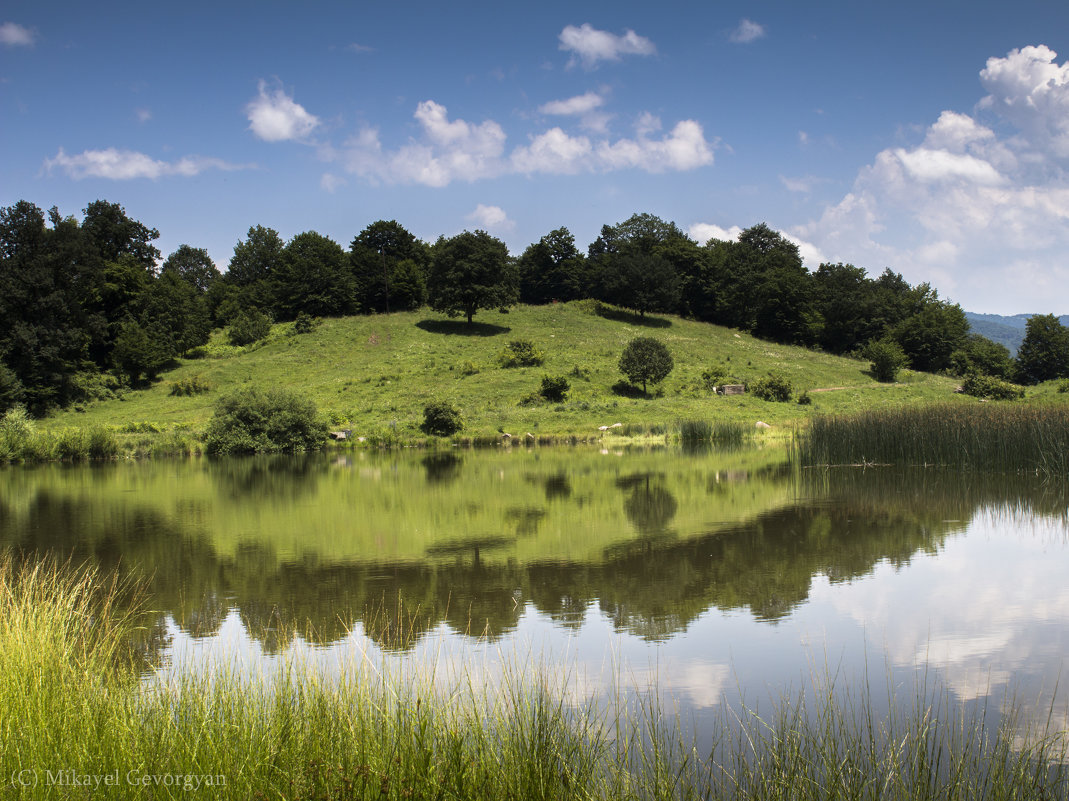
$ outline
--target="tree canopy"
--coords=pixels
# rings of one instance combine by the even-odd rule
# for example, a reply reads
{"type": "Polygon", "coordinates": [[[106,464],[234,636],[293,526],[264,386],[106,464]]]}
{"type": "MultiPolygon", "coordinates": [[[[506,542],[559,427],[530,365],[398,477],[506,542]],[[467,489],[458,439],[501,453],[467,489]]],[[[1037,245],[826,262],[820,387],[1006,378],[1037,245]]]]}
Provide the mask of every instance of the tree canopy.
{"type": "Polygon", "coordinates": [[[452,316],[464,316],[470,325],[477,310],[503,307],[513,303],[515,294],[508,270],[509,257],[507,245],[483,231],[465,231],[449,239],[442,238],[435,244],[428,281],[428,299],[431,309],[452,316]]]}

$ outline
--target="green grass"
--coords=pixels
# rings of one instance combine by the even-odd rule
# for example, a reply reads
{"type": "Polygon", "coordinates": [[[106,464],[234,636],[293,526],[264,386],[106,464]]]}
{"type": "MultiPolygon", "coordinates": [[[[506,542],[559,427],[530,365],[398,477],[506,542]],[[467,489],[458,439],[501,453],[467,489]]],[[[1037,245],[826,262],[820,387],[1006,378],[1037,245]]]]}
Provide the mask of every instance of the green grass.
{"type": "Polygon", "coordinates": [[[144,683],[123,644],[138,630],[121,588],[93,572],[43,566],[18,567],[7,557],[0,562],[0,795],[6,798],[186,798],[194,790],[214,799],[427,798],[470,799],[981,799],[1064,798],[1069,787],[1065,733],[1046,727],[1021,729],[1013,705],[994,724],[922,686],[905,710],[878,715],[866,686],[853,696],[827,681],[815,681],[812,693],[784,697],[765,718],[750,710],[724,714],[713,743],[698,743],[654,701],[603,706],[568,700],[567,681],[547,666],[505,671],[494,686],[483,686],[470,673],[458,683],[433,676],[399,678],[360,664],[331,677],[294,661],[268,675],[250,676],[222,670],[144,683]],[[56,782],[61,775],[97,776],[116,785],[89,792],[56,782]]]}
{"type": "Polygon", "coordinates": [[[949,405],[873,410],[858,415],[815,417],[800,443],[800,457],[804,465],[894,464],[901,466],[937,466],[965,470],[1036,473],[1050,477],[1069,476],[1069,406],[1007,402],[970,405],[949,405]]]}
{"type": "Polygon", "coordinates": [[[422,410],[431,399],[450,399],[461,408],[465,427],[460,436],[490,443],[506,433],[555,439],[602,437],[599,426],[616,424],[674,432],[678,420],[726,421],[753,427],[759,420],[784,429],[819,413],[846,413],[869,408],[944,401],[976,403],[953,396],[954,379],[904,371],[897,384],[879,384],[868,375],[868,363],[763,341],[733,330],[668,316],[640,321],[632,316],[595,314],[589,301],[536,307],[517,306],[509,313],[481,312],[471,327],[426,311],[325,320],[314,332],[291,337],[292,324],[275,325],[267,339],[247,348],[232,347],[218,331],[201,359],[187,360],[149,388],[58,414],[46,422],[48,429],[97,424],[120,427],[132,421],[148,421],[169,430],[176,425],[203,430],[220,395],[248,386],[297,388],[327,416],[333,428],[352,428],[354,435],[383,440],[422,441],[422,410]],[[617,365],[624,346],[635,336],[652,336],[665,342],[674,356],[675,369],[650,397],[613,388],[623,380],[617,365]],[[810,390],[811,406],[765,402],[752,396],[714,396],[701,374],[722,367],[727,380],[749,383],[772,372],[789,380],[796,391],[810,390]],[[501,368],[499,354],[513,340],[528,340],[545,355],[544,364],[534,367],[501,368]],[[565,375],[572,386],[564,403],[519,404],[538,390],[543,375],[565,375]],[[171,386],[194,382],[211,390],[190,395],[171,395],[171,386]]]}

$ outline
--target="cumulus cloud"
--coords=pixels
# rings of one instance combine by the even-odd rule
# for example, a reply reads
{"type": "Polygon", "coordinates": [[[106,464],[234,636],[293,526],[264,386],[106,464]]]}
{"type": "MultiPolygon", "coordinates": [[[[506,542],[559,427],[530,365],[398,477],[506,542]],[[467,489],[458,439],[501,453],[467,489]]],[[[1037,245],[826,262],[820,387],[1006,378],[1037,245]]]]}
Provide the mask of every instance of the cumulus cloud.
{"type": "Polygon", "coordinates": [[[655,45],[647,38],[639,35],[629,29],[621,36],[593,28],[588,22],[578,27],[569,25],[564,28],[559,36],[559,49],[571,52],[572,56],[568,66],[574,65],[577,61],[588,69],[595,68],[600,61],[618,61],[623,55],[652,55],[656,53],[655,45]]]}
{"type": "Polygon", "coordinates": [[[56,156],[43,162],[48,173],[57,168],[76,181],[86,178],[105,178],[113,180],[127,180],[143,178],[154,179],[170,176],[194,176],[206,170],[215,169],[230,171],[248,168],[252,165],[235,165],[219,159],[197,156],[187,156],[175,162],[160,161],[140,152],[111,148],[100,150],[87,150],[75,155],[67,155],[61,147],[56,156]]]}
{"type": "Polygon", "coordinates": [[[345,179],[330,173],[325,173],[321,176],[320,183],[320,187],[325,191],[332,194],[347,183],[345,179]]]}
{"type": "MultiPolygon", "coordinates": [[[[689,227],[687,232],[690,237],[702,245],[713,239],[724,241],[737,241],[743,229],[736,225],[726,228],[710,223],[695,223],[689,227]]],[[[797,246],[803,263],[809,269],[814,270],[826,260],[820,249],[812,243],[792,234],[780,231],[781,235],[787,240],[797,246]]]]}
{"type": "Polygon", "coordinates": [[[316,116],[311,114],[289,96],[280,87],[268,92],[265,82],[260,81],[257,97],[248,103],[245,110],[250,123],[249,127],[258,138],[271,142],[290,140],[306,139],[321,123],[316,116]]]}
{"type": "Polygon", "coordinates": [[[747,44],[765,36],[767,32],[762,24],[743,18],[732,32],[729,37],[732,42],[736,43],[747,44]]]}
{"type": "Polygon", "coordinates": [[[581,115],[586,114],[602,106],[605,101],[601,95],[595,92],[588,92],[581,95],[562,100],[557,100],[546,103],[539,107],[540,113],[551,115],[581,115]]]}
{"type": "Polygon", "coordinates": [[[489,230],[496,229],[511,229],[514,225],[514,221],[510,220],[504,210],[497,206],[478,204],[475,210],[468,215],[466,219],[473,222],[481,228],[489,230]]]}
{"type": "Polygon", "coordinates": [[[14,22],[6,22],[0,25],[0,44],[7,46],[31,46],[35,40],[35,36],[32,31],[14,22]]]}
{"type": "Polygon", "coordinates": [[[640,117],[635,137],[612,140],[569,135],[559,126],[532,136],[526,145],[517,146],[506,156],[506,134],[499,124],[491,120],[477,124],[449,117],[446,107],[432,101],[423,101],[413,115],[420,124],[422,136],[392,151],[383,147],[377,129],[366,128],[346,143],[343,159],[349,171],[375,181],[445,186],[456,180],[471,181],[512,173],[570,174],[628,169],[638,169],[654,173],[695,169],[713,163],[713,145],[705,139],[702,127],[693,120],[680,121],[669,133],[659,137],[653,135],[661,123],[646,115],[640,117]]]}
{"type": "Polygon", "coordinates": [[[840,260],[851,261],[874,272],[890,266],[913,282],[930,281],[945,295],[975,311],[1063,312],[1048,306],[1069,281],[1069,267],[1064,258],[1069,239],[1069,64],[1058,65],[1053,51],[1043,45],[1013,50],[1004,57],[989,59],[978,75],[986,93],[971,115],[948,109],[930,125],[918,146],[887,148],[859,172],[850,191],[837,203],[826,208],[820,218],[794,231],[840,260]]]}

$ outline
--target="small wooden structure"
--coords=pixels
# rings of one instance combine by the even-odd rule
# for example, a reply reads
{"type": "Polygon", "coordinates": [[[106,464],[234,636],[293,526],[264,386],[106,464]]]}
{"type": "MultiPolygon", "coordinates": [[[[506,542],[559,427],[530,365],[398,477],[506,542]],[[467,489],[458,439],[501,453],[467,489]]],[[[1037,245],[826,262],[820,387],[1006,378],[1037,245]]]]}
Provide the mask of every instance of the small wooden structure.
{"type": "Polygon", "coordinates": [[[745,393],[745,385],[739,384],[730,384],[728,385],[723,385],[719,388],[720,394],[727,395],[740,395],[745,393]]]}

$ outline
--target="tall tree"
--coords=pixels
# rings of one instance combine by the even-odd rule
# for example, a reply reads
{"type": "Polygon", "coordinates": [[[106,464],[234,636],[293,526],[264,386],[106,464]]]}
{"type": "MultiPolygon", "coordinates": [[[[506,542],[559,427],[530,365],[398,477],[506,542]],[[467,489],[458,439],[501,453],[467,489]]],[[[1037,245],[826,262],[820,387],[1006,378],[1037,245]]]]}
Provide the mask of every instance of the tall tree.
{"type": "Polygon", "coordinates": [[[481,229],[473,232],[465,231],[449,239],[442,238],[434,246],[428,284],[428,301],[432,310],[452,316],[464,315],[470,325],[477,310],[510,305],[514,300],[514,288],[510,284],[508,248],[504,243],[481,229]]]}
{"type": "Polygon", "coordinates": [[[154,271],[161,253],[151,242],[159,237],[159,231],[154,228],[149,228],[138,221],[129,218],[121,205],[98,200],[89,204],[84,210],[84,218],[81,226],[91,248],[105,261],[116,261],[122,256],[130,256],[147,269],[154,271]]]}
{"type": "Polygon", "coordinates": [[[614,226],[603,226],[600,235],[588,248],[590,266],[594,276],[595,296],[602,300],[636,310],[642,315],[647,311],[675,312],[679,297],[680,282],[674,259],[681,251],[678,246],[694,243],[674,224],[648,213],[637,214],[614,226]],[[656,288],[642,271],[653,271],[661,288],[656,288]]]}
{"type": "Polygon", "coordinates": [[[415,309],[422,305],[426,270],[429,259],[428,247],[397,222],[380,220],[370,224],[353,239],[350,248],[350,257],[360,311],[366,312],[380,312],[415,309]]]}
{"type": "Polygon", "coordinates": [[[313,230],[296,235],[286,246],[274,277],[276,303],[275,307],[280,319],[294,319],[301,311],[313,316],[336,316],[352,312],[355,308],[354,285],[349,263],[341,246],[313,230]]]}
{"type": "Polygon", "coordinates": [[[1031,384],[1063,377],[1069,377],[1069,328],[1063,326],[1054,314],[1034,315],[1026,321],[1026,335],[1017,353],[1016,368],[1017,379],[1022,383],[1031,384]]]}
{"type": "Polygon", "coordinates": [[[201,294],[206,293],[214,282],[222,276],[204,248],[194,248],[186,244],[181,244],[178,249],[168,256],[161,269],[161,275],[173,271],[177,276],[191,285],[201,294]]]}
{"type": "Polygon", "coordinates": [[[530,304],[543,304],[555,301],[568,301],[585,297],[589,290],[586,260],[576,247],[574,237],[565,226],[554,230],[526,249],[517,262],[520,302],[530,304]]]}
{"type": "Polygon", "coordinates": [[[240,307],[252,307],[269,310],[274,309],[274,289],[273,280],[282,260],[285,243],[274,229],[257,225],[250,228],[246,239],[236,243],[225,277],[228,285],[238,288],[237,296],[231,300],[240,307]]]}

